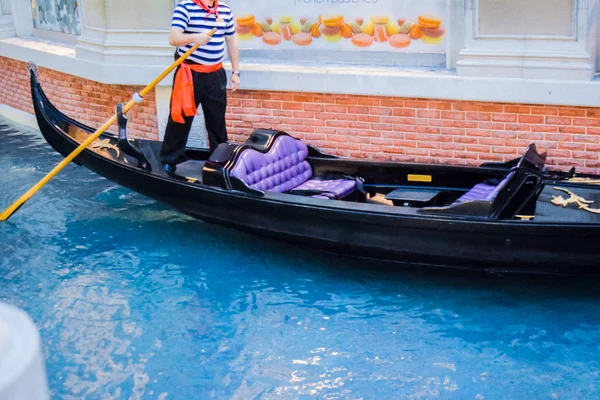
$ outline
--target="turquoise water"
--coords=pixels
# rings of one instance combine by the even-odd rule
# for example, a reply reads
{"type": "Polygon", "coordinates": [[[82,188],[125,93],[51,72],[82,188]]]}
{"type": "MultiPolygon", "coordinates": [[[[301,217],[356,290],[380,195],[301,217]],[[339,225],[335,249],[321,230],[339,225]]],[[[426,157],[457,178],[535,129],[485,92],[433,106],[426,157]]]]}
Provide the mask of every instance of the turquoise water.
{"type": "MultiPolygon", "coordinates": [[[[41,331],[52,398],[71,399],[298,399],[431,399],[592,399],[600,392],[600,315],[598,282],[559,278],[480,276],[377,265],[314,252],[199,222],[71,164],[19,210],[8,222],[0,223],[0,300],[21,307],[31,315],[41,331]]],[[[37,132],[0,123],[0,209],[4,209],[61,160],[37,132]]]]}

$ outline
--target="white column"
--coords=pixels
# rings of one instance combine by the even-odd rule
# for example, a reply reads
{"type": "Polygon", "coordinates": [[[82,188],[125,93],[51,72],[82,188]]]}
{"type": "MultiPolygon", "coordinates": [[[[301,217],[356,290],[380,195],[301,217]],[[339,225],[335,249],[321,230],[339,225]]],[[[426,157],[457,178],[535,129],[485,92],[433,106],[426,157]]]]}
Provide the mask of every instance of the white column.
{"type": "Polygon", "coordinates": [[[12,36],[28,37],[33,35],[33,22],[31,6],[31,0],[0,0],[2,5],[2,10],[5,17],[8,12],[10,17],[11,17],[14,30],[12,36]]]}
{"type": "Polygon", "coordinates": [[[446,0],[447,4],[449,21],[448,26],[448,31],[445,39],[447,44],[446,49],[446,67],[450,69],[455,69],[459,58],[459,52],[465,47],[465,0],[446,0]]]}
{"type": "Polygon", "coordinates": [[[588,0],[588,27],[587,48],[591,55],[595,65],[595,72],[600,74],[600,0],[588,0]]]}
{"type": "Polygon", "coordinates": [[[460,53],[460,59],[457,64],[458,75],[517,78],[575,80],[591,80],[593,76],[594,60],[589,48],[590,36],[597,34],[589,32],[593,22],[589,17],[595,0],[466,0],[465,24],[466,28],[466,46],[460,53]]]}
{"type": "Polygon", "coordinates": [[[11,37],[15,36],[15,29],[12,17],[12,3],[8,0],[0,0],[0,38],[11,37]]]}
{"type": "Polygon", "coordinates": [[[163,0],[83,0],[81,5],[82,19],[82,33],[77,39],[76,52],[77,62],[83,64],[89,78],[102,82],[145,85],[153,79],[172,62],[174,49],[168,43],[168,34],[172,12],[172,2],[163,0]]]}
{"type": "Polygon", "coordinates": [[[12,306],[0,303],[0,399],[7,400],[45,400],[49,399],[47,381],[39,333],[31,318],[23,311],[12,306]]]}

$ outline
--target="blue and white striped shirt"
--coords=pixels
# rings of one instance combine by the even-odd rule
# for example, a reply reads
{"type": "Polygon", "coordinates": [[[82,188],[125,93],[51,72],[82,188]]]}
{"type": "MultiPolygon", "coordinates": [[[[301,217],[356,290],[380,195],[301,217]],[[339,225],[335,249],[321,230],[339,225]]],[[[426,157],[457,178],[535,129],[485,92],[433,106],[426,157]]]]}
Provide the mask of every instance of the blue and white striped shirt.
{"type": "MultiPolygon", "coordinates": [[[[182,29],[186,34],[207,33],[214,28],[218,28],[208,44],[199,48],[189,57],[190,60],[203,65],[215,65],[223,61],[225,49],[225,36],[231,36],[235,34],[234,19],[233,14],[229,6],[219,2],[218,9],[218,18],[213,14],[209,14],[191,0],[183,0],[174,10],[171,27],[182,29]]],[[[193,43],[177,49],[179,55],[183,54],[191,48],[195,44],[193,43]]]]}

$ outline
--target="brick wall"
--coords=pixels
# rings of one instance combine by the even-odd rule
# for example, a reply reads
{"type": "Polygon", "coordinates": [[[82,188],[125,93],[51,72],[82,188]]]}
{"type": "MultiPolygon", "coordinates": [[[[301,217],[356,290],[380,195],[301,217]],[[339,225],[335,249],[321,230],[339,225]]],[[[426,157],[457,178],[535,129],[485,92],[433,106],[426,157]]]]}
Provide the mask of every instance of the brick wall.
{"type": "MultiPolygon", "coordinates": [[[[139,91],[144,87],[113,85],[107,85],[44,68],[38,68],[39,75],[44,91],[56,107],[69,116],[92,127],[98,127],[105,123],[113,114],[117,103],[130,101],[132,93],[139,91]]],[[[25,63],[0,56],[0,104],[4,104],[29,113],[33,113],[28,74],[25,63]]],[[[131,137],[157,138],[157,124],[155,95],[154,91],[145,97],[144,102],[134,107],[130,113],[130,123],[128,123],[128,131],[131,137]]]]}
{"type": "Polygon", "coordinates": [[[242,141],[256,128],[274,128],[284,130],[328,152],[343,156],[373,159],[415,162],[435,162],[477,165],[487,161],[505,161],[519,156],[531,142],[535,142],[538,148],[549,153],[548,165],[575,166],[581,172],[600,173],[600,108],[546,106],[402,98],[273,92],[240,91],[229,95],[228,127],[230,136],[236,141],[242,141]]]}
{"type": "MultiPolygon", "coordinates": [[[[243,142],[255,128],[270,128],[284,130],[328,152],[343,156],[383,160],[450,163],[476,165],[488,161],[505,161],[519,156],[530,142],[535,142],[539,149],[549,153],[549,166],[574,167],[583,172],[600,173],[600,108],[491,103],[363,96],[255,91],[242,91],[229,94],[227,120],[230,141],[243,142]]],[[[45,91],[56,106],[70,116],[91,126],[99,126],[110,117],[117,102],[129,100],[132,93],[142,89],[137,87],[101,84],[40,67],[40,77],[45,91]]],[[[32,109],[25,63],[0,57],[0,102],[31,113],[32,109]]],[[[157,139],[158,133],[154,93],[150,93],[142,104],[132,109],[129,130],[133,136],[157,139]]]]}

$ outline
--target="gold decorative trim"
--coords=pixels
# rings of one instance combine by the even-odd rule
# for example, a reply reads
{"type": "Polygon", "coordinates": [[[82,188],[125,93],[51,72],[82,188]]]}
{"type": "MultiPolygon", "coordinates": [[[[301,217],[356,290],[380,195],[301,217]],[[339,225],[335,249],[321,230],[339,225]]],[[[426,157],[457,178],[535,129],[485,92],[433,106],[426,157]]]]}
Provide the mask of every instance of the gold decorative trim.
{"type": "Polygon", "coordinates": [[[516,217],[522,220],[528,220],[526,221],[533,220],[535,216],[531,215],[516,215],[516,217]]]}
{"type": "Polygon", "coordinates": [[[420,182],[431,183],[432,181],[432,176],[430,175],[409,174],[408,174],[407,179],[407,181],[412,182],[420,182]]]}
{"type": "Polygon", "coordinates": [[[385,198],[385,195],[377,193],[375,196],[367,198],[367,203],[377,204],[393,206],[393,202],[392,201],[385,198]]]}
{"type": "Polygon", "coordinates": [[[600,214],[600,209],[593,209],[588,206],[593,203],[593,201],[584,199],[584,198],[576,195],[572,192],[567,189],[558,187],[554,187],[554,189],[567,193],[570,197],[566,199],[561,196],[552,196],[552,204],[559,206],[566,207],[570,204],[576,204],[579,208],[594,214],[600,214]]]}
{"type": "Polygon", "coordinates": [[[600,185],[600,179],[595,179],[587,178],[578,177],[574,178],[567,179],[566,182],[573,183],[584,183],[589,184],[600,185]]]}
{"type": "Polygon", "coordinates": [[[112,150],[116,152],[116,155],[117,159],[120,155],[120,151],[119,148],[115,145],[110,143],[110,139],[105,139],[98,141],[94,142],[91,146],[92,149],[97,150],[112,150]]]}

